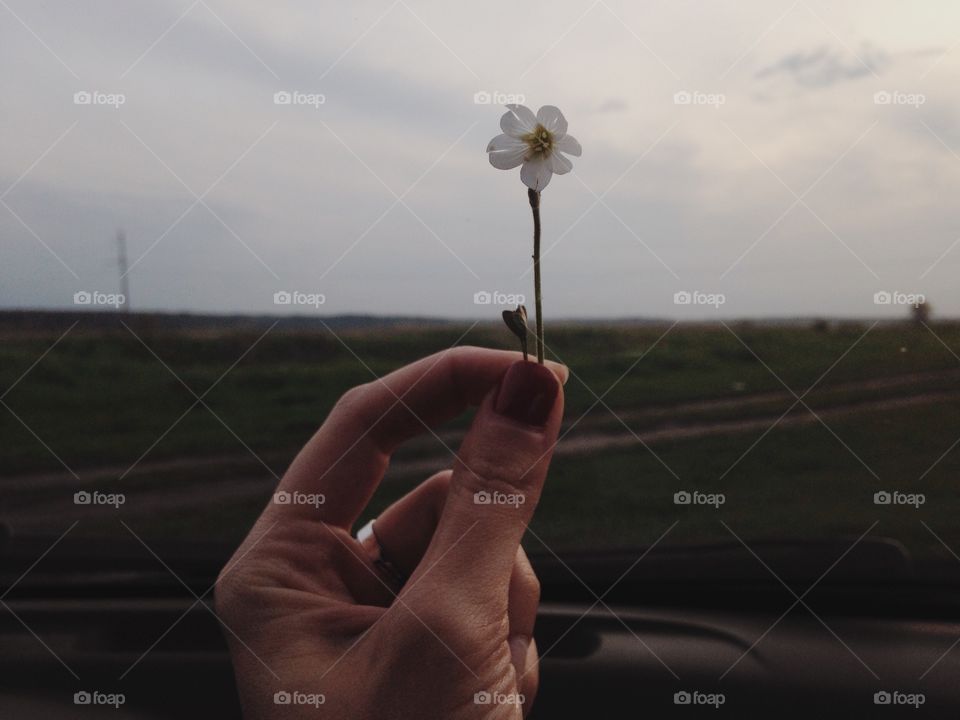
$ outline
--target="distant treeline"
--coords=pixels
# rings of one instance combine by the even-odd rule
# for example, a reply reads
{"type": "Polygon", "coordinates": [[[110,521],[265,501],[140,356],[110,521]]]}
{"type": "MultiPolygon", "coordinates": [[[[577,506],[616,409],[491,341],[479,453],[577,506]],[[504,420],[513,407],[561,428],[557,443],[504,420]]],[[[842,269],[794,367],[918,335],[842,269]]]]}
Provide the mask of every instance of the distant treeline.
{"type": "Polygon", "coordinates": [[[29,331],[62,329],[65,323],[81,320],[85,329],[112,329],[119,326],[120,321],[157,330],[183,330],[228,329],[242,330],[265,329],[276,323],[277,329],[296,330],[323,330],[325,326],[333,330],[355,330],[382,328],[396,328],[405,326],[440,327],[463,322],[445,319],[391,316],[345,315],[319,317],[301,316],[237,315],[220,315],[181,313],[158,313],[103,311],[30,311],[0,311],[0,329],[7,331],[25,330],[29,331]]]}

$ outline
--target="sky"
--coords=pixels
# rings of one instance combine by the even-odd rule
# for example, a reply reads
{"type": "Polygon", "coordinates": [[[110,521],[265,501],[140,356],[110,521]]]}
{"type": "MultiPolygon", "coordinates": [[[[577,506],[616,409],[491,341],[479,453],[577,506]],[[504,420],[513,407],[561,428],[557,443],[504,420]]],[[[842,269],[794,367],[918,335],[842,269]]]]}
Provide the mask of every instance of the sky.
{"type": "Polygon", "coordinates": [[[59,1],[0,0],[0,308],[76,308],[81,295],[108,306],[119,287],[116,232],[127,237],[129,299],[133,310],[300,314],[370,313],[482,318],[499,315],[497,304],[522,296],[532,306],[531,217],[519,171],[494,170],[484,153],[508,101],[560,106],[584,151],[570,174],[554,177],[542,197],[545,316],[698,318],[826,316],[901,317],[921,295],[939,316],[960,316],[960,204],[953,198],[960,185],[960,5],[944,2],[761,0],[726,3],[609,0],[455,3],[426,0],[261,3],[244,0],[59,1]],[[277,93],[291,93],[293,103],[277,103],[277,93]]]}

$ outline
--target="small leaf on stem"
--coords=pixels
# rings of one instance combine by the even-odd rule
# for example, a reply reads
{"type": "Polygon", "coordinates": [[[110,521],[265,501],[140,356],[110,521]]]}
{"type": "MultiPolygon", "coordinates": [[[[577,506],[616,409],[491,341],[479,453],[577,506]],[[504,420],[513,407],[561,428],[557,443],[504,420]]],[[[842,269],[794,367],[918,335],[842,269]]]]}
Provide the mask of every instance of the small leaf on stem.
{"type": "Polygon", "coordinates": [[[503,319],[508,328],[519,338],[525,361],[527,359],[528,354],[527,343],[527,339],[528,331],[526,323],[527,317],[527,313],[524,305],[518,305],[516,310],[503,310],[502,315],[503,319]]]}

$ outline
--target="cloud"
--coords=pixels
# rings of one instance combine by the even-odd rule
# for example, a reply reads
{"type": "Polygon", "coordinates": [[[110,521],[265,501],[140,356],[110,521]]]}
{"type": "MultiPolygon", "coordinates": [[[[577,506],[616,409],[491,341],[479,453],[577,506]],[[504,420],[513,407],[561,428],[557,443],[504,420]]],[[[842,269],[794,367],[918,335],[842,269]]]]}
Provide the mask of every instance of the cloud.
{"type": "Polygon", "coordinates": [[[606,100],[597,108],[597,112],[601,114],[610,113],[619,113],[628,110],[629,106],[627,102],[621,98],[617,97],[613,97],[606,100]]]}
{"type": "Polygon", "coordinates": [[[785,77],[791,78],[799,85],[806,88],[819,88],[832,86],[843,82],[856,80],[869,75],[878,75],[889,67],[893,59],[884,51],[866,48],[858,53],[842,52],[825,46],[808,52],[794,52],[783,56],[777,61],[762,68],[754,74],[757,79],[785,77]]]}

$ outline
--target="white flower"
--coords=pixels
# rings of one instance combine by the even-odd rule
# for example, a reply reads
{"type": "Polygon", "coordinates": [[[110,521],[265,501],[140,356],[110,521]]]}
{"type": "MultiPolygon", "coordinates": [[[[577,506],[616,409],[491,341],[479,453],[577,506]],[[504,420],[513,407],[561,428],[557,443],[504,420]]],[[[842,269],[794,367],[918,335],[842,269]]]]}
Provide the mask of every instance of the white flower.
{"type": "Polygon", "coordinates": [[[563,153],[579,157],[582,151],[579,142],[567,133],[567,122],[562,113],[556,106],[542,106],[536,115],[524,105],[511,104],[506,106],[510,110],[502,116],[500,123],[503,133],[492,139],[487,147],[490,164],[499,169],[512,169],[522,164],[521,179],[526,186],[538,192],[543,190],[549,182],[553,173],[564,174],[572,170],[572,163],[563,153]]]}

